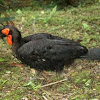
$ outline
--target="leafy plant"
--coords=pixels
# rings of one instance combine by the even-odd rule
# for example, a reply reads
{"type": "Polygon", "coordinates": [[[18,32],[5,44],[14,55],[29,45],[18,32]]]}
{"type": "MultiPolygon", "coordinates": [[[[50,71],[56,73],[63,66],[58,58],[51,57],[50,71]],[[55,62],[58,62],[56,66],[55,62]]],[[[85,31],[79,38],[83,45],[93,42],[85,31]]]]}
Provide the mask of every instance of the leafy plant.
{"type": "Polygon", "coordinates": [[[0,90],[2,87],[8,80],[6,80],[0,79],[0,90]]]}
{"type": "Polygon", "coordinates": [[[82,23],[82,25],[83,29],[87,30],[91,30],[91,27],[86,23],[82,23]]]}
{"type": "Polygon", "coordinates": [[[22,15],[22,12],[19,8],[16,12],[17,14],[22,15]]]}
{"type": "Polygon", "coordinates": [[[4,18],[0,18],[0,23],[2,23],[14,20],[16,18],[12,17],[2,17],[4,18]]]}
{"type": "Polygon", "coordinates": [[[52,16],[56,13],[57,7],[58,6],[55,6],[50,13],[50,17],[54,17],[52,16]]]}
{"type": "Polygon", "coordinates": [[[24,86],[31,86],[34,91],[36,91],[40,88],[41,84],[36,85],[31,81],[29,82],[24,84],[24,86]]]}
{"type": "Polygon", "coordinates": [[[4,4],[4,0],[0,0],[0,5],[3,4],[4,4]]]}
{"type": "Polygon", "coordinates": [[[56,12],[57,8],[57,6],[55,6],[52,10],[47,17],[43,18],[40,19],[42,19],[44,23],[46,23],[50,22],[50,21],[56,12]]]}
{"type": "Polygon", "coordinates": [[[86,86],[90,86],[91,82],[91,79],[89,79],[85,84],[86,86]]]}
{"type": "Polygon", "coordinates": [[[6,59],[0,58],[0,62],[8,61],[6,59]]]}

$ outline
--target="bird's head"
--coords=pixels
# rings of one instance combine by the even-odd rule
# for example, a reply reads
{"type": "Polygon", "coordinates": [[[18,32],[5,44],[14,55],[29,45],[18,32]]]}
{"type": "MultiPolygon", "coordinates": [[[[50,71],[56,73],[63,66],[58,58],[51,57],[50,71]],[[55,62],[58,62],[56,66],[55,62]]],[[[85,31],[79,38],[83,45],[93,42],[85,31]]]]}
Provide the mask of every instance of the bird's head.
{"type": "Polygon", "coordinates": [[[2,38],[7,37],[7,41],[9,45],[13,45],[13,42],[16,41],[17,41],[17,42],[21,40],[21,35],[19,31],[16,27],[10,25],[6,25],[1,29],[0,30],[0,38],[4,39],[2,38]]]}

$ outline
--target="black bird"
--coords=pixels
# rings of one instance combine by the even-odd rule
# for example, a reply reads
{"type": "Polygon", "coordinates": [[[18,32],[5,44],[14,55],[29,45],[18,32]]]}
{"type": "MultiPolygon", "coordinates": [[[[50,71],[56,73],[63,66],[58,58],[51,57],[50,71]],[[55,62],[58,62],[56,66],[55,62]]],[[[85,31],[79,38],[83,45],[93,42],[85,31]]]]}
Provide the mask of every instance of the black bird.
{"type": "MultiPolygon", "coordinates": [[[[72,40],[67,39],[56,36],[51,35],[46,33],[36,34],[32,35],[22,38],[21,34],[17,28],[13,26],[7,25],[0,31],[0,37],[2,38],[6,36],[8,44],[12,45],[12,50],[16,57],[24,63],[30,66],[30,67],[40,71],[47,70],[55,71],[59,71],[63,70],[65,64],[66,65],[71,64],[75,59],[79,58],[92,59],[91,54],[92,53],[90,49],[88,53],[88,49],[77,42],[76,42],[72,40]]],[[[100,57],[96,57],[99,55],[94,55],[97,56],[93,59],[96,60],[100,60],[100,57]]],[[[95,52],[95,49],[92,51],[95,52]]],[[[98,51],[100,52],[100,48],[98,51]]]]}

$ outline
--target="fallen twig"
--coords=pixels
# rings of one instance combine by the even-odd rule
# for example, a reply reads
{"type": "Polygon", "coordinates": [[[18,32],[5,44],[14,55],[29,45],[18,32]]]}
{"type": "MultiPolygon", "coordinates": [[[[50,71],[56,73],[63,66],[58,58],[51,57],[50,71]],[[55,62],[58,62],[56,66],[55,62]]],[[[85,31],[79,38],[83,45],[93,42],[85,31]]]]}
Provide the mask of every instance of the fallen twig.
{"type": "Polygon", "coordinates": [[[60,83],[67,80],[67,78],[59,81],[54,82],[44,85],[43,85],[39,88],[43,88],[49,86],[60,83]]]}
{"type": "Polygon", "coordinates": [[[44,96],[43,96],[44,100],[49,100],[44,96]]]}

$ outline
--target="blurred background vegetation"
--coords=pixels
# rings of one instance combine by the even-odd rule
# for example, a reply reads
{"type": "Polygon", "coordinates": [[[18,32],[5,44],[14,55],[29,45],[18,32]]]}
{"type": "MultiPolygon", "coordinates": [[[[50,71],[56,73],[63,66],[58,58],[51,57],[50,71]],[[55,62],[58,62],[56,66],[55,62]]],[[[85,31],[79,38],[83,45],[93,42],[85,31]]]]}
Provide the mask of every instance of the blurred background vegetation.
{"type": "Polygon", "coordinates": [[[24,7],[28,7],[29,6],[33,7],[35,5],[51,5],[51,6],[55,4],[56,5],[58,5],[64,7],[69,5],[74,6],[82,5],[87,4],[96,3],[94,2],[99,2],[100,0],[0,0],[0,10],[3,11],[10,8],[17,8],[22,7],[20,8],[24,7]]]}
{"type": "MultiPolygon", "coordinates": [[[[16,9],[27,7],[37,7],[38,10],[40,5],[40,7],[46,7],[48,6],[49,7],[53,7],[57,5],[57,7],[61,8],[60,9],[68,6],[69,5],[74,6],[74,7],[87,5],[92,4],[98,2],[100,2],[100,0],[37,0],[39,1],[35,0],[0,0],[0,17],[1,17],[2,12],[3,13],[5,17],[3,18],[0,18],[0,19],[0,23],[7,22],[8,25],[8,21],[14,20],[14,18],[13,17],[9,17],[9,16],[6,12],[6,10],[13,9],[13,10],[16,9]]],[[[12,21],[11,24],[13,24],[14,25],[12,21]]]]}

